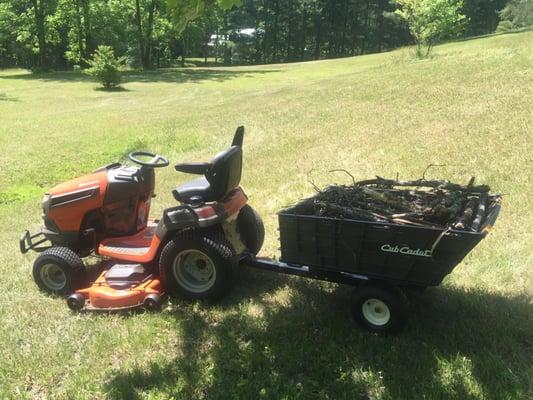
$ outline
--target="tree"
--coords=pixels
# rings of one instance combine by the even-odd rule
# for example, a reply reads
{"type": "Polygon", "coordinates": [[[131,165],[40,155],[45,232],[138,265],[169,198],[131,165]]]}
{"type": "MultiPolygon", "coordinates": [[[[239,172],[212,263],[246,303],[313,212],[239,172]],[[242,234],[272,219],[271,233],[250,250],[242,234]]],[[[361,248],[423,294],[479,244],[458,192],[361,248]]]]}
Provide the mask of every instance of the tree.
{"type": "Polygon", "coordinates": [[[499,13],[501,20],[497,29],[499,31],[505,31],[533,26],[533,0],[511,0],[499,13]]]}
{"type": "Polygon", "coordinates": [[[466,17],[460,11],[463,6],[463,0],[395,0],[400,8],[394,12],[407,23],[409,30],[415,41],[417,46],[417,56],[420,57],[428,56],[434,44],[440,40],[450,37],[457,34],[462,30],[466,17]]]}
{"type": "Polygon", "coordinates": [[[144,69],[150,69],[152,66],[152,62],[151,58],[152,54],[152,37],[154,22],[154,15],[156,12],[159,4],[158,0],[148,0],[143,2],[143,9],[146,14],[146,18],[143,25],[141,10],[141,0],[135,0],[135,19],[141,64],[144,69]]]}

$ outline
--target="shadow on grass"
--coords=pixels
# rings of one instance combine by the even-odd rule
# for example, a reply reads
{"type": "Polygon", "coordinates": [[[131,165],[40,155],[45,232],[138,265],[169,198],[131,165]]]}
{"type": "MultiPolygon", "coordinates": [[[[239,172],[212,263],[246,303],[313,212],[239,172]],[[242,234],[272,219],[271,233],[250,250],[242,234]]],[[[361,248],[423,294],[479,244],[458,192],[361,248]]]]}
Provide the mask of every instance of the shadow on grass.
{"type": "Polygon", "coordinates": [[[16,98],[9,96],[8,95],[4,93],[0,93],[0,101],[9,101],[14,102],[19,101],[16,98]]]}
{"type": "Polygon", "coordinates": [[[132,91],[128,89],[121,86],[118,86],[109,88],[101,87],[102,86],[94,88],[96,91],[109,92],[129,92],[132,91]]]}
{"type": "MultiPolygon", "coordinates": [[[[218,81],[223,81],[239,77],[250,77],[255,75],[276,72],[278,70],[267,70],[263,69],[253,70],[246,70],[198,68],[182,69],[164,69],[152,71],[126,71],[122,73],[122,84],[134,82],[166,82],[173,83],[198,82],[207,80],[218,81]]],[[[95,80],[91,77],[80,72],[68,71],[63,72],[35,73],[26,73],[3,76],[2,79],[41,80],[47,81],[70,82],[90,82],[95,80]]]]}
{"type": "Polygon", "coordinates": [[[527,396],[531,351],[531,324],[532,306],[525,297],[504,297],[479,290],[467,292],[454,288],[434,288],[412,298],[410,324],[403,334],[393,337],[382,337],[359,330],[351,320],[346,306],[352,289],[345,287],[336,288],[314,281],[275,275],[257,271],[246,271],[241,283],[224,303],[216,308],[222,308],[224,317],[214,323],[206,306],[185,306],[177,308],[171,317],[180,336],[179,347],[169,349],[169,353],[175,353],[168,362],[149,362],[148,366],[118,371],[105,386],[110,398],[140,398],[140,394],[149,391],[168,397],[193,399],[264,398],[400,399],[431,398],[518,398],[527,396]],[[281,301],[273,302],[268,297],[279,289],[289,294],[287,298],[277,293],[281,301]],[[253,312],[246,311],[254,298],[253,312]]]}

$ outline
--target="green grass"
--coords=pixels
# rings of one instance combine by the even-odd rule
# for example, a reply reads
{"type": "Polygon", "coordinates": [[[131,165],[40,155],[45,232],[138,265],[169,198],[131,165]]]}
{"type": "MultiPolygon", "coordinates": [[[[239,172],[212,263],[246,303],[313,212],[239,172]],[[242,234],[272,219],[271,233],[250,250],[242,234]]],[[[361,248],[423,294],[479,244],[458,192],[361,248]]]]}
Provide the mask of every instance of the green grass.
{"type": "MultiPolygon", "coordinates": [[[[165,399],[292,399],[524,399],[533,397],[532,212],[533,33],[525,32],[437,46],[433,59],[415,62],[406,50],[331,61],[248,67],[172,70],[126,74],[122,92],[94,90],[96,85],[78,73],[31,74],[21,70],[0,72],[0,255],[0,344],[0,398],[165,399]],[[411,298],[411,316],[406,331],[398,337],[378,337],[355,328],[346,306],[351,290],[345,287],[247,270],[229,297],[216,306],[172,300],[161,314],[72,314],[63,300],[39,294],[30,274],[35,254],[20,255],[17,236],[24,229],[37,230],[40,224],[40,196],[51,186],[115,160],[123,160],[130,150],[141,148],[166,154],[173,162],[206,160],[229,144],[235,127],[241,124],[247,126],[243,183],[255,208],[264,216],[268,235],[263,256],[278,256],[276,210],[314,192],[307,178],[321,184],[347,181],[345,176],[327,171],[343,167],[360,179],[377,175],[417,179],[429,163],[447,165],[430,171],[429,176],[466,182],[471,174],[506,195],[496,228],[439,287],[411,298]]],[[[169,190],[187,178],[169,168],[157,171],[157,194],[152,210],[154,217],[174,202],[169,190]]]]}

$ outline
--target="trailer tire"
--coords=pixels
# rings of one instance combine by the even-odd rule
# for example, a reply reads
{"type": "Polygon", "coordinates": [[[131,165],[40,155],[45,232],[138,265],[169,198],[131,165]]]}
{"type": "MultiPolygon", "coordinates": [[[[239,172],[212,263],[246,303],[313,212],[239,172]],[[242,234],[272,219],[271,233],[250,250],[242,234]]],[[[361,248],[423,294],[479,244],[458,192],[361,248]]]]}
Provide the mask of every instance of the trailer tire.
{"type": "Polygon", "coordinates": [[[62,295],[68,295],[81,287],[85,281],[86,275],[86,269],[80,257],[72,250],[66,247],[53,247],[42,252],[35,260],[32,271],[34,279],[38,287],[43,291],[51,294],[62,295]]]}
{"type": "Polygon", "coordinates": [[[263,222],[259,214],[249,205],[245,205],[240,211],[237,220],[237,226],[242,240],[247,250],[255,256],[258,254],[262,247],[265,236],[265,230],[263,222]]]}
{"type": "Polygon", "coordinates": [[[403,293],[398,287],[376,283],[367,283],[357,288],[352,299],[351,312],[354,319],[359,325],[370,332],[383,333],[397,333],[402,330],[405,324],[407,316],[407,302],[403,293]]]}
{"type": "Polygon", "coordinates": [[[214,301],[226,294],[231,288],[234,267],[237,263],[235,253],[223,234],[215,230],[210,232],[203,232],[187,231],[179,233],[164,246],[159,261],[159,269],[161,282],[169,294],[188,300],[199,299],[214,301]]]}

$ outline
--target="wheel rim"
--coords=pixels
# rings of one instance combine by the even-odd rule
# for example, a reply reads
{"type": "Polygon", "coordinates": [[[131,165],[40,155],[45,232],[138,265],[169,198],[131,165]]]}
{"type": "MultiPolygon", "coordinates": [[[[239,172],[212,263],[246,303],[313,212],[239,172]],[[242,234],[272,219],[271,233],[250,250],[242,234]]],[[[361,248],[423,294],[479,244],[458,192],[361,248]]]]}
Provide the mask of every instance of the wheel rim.
{"type": "Polygon", "coordinates": [[[201,293],[207,291],[214,285],[216,278],[216,271],[214,263],[209,256],[198,250],[190,249],[180,252],[175,258],[172,267],[174,277],[180,286],[189,291],[195,293],[201,293]]]}
{"type": "Polygon", "coordinates": [[[45,286],[52,290],[60,290],[64,288],[66,284],[66,274],[58,265],[49,263],[43,266],[40,271],[40,277],[45,286]]]}
{"type": "Polygon", "coordinates": [[[374,298],[370,298],[365,301],[362,306],[362,311],[363,315],[367,321],[374,325],[378,326],[382,326],[387,324],[390,320],[390,310],[388,306],[382,301],[378,299],[374,298]]]}

